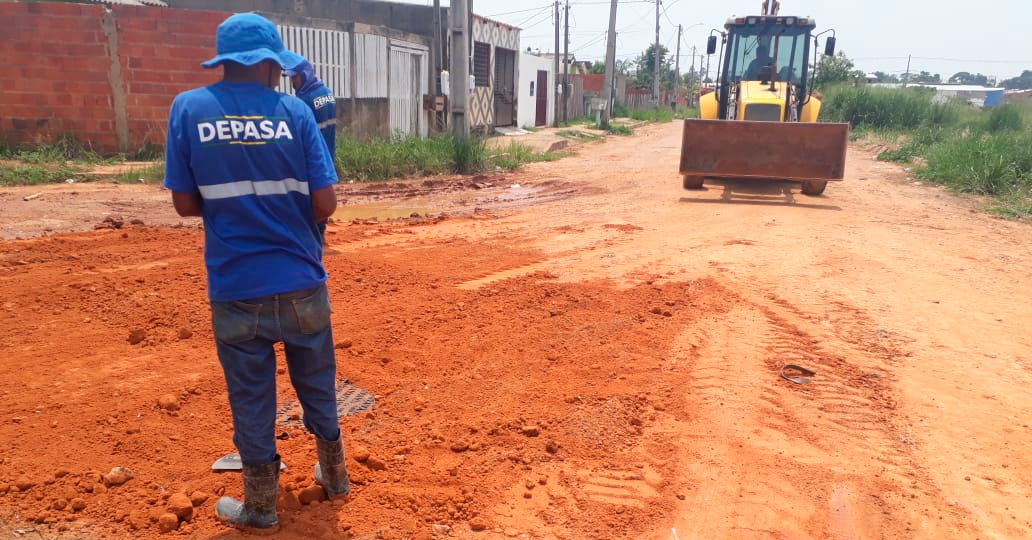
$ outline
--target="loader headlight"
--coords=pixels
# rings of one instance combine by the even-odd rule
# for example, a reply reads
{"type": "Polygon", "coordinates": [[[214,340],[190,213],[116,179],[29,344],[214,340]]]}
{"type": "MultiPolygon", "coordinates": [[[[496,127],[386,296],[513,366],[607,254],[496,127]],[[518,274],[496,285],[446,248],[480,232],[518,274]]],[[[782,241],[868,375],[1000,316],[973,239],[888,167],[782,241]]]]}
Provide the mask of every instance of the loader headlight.
{"type": "Polygon", "coordinates": [[[751,25],[756,25],[758,21],[758,18],[756,17],[748,17],[747,20],[748,24],[751,25]]]}
{"type": "Polygon", "coordinates": [[[785,20],[785,24],[789,26],[794,26],[796,22],[796,18],[794,17],[786,17],[785,20]]]}

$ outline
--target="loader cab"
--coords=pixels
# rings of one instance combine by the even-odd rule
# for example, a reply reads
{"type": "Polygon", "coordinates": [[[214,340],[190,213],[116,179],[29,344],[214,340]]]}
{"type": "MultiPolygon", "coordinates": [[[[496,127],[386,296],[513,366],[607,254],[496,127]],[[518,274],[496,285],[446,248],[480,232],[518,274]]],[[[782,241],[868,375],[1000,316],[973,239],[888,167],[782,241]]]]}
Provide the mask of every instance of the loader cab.
{"type": "MultiPolygon", "coordinates": [[[[808,92],[809,80],[809,57],[815,23],[812,18],[784,16],[750,16],[727,19],[724,36],[727,47],[722,47],[721,69],[717,86],[718,118],[769,121],[793,121],[799,119],[808,92]]],[[[711,55],[716,44],[713,38],[709,47],[711,55]]]]}

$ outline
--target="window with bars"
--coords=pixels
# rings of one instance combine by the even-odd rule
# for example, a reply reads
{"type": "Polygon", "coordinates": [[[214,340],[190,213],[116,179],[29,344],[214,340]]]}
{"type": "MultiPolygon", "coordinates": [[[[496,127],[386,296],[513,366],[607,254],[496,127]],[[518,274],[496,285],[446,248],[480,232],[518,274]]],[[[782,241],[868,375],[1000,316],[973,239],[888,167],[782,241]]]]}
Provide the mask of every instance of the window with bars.
{"type": "Polygon", "coordinates": [[[474,42],[473,67],[473,74],[475,78],[475,87],[490,87],[490,82],[491,61],[490,56],[491,47],[488,43],[474,42]]]}

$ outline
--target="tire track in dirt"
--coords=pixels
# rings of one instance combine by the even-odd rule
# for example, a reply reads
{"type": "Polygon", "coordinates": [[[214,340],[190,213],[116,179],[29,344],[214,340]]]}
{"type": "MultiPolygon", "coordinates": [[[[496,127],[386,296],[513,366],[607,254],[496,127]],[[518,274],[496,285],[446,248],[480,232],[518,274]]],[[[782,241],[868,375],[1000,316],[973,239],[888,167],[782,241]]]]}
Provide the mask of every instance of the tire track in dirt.
{"type": "MultiPolygon", "coordinates": [[[[691,417],[687,424],[693,442],[685,452],[688,481],[694,483],[675,525],[683,538],[829,538],[848,540],[859,538],[914,538],[914,527],[929,522],[905,502],[908,498],[936,496],[925,475],[914,463],[906,436],[901,433],[889,366],[875,372],[871,368],[900,353],[890,345],[854,339],[869,334],[862,314],[842,304],[819,305],[834,321],[831,340],[821,336],[828,333],[823,325],[812,323],[809,316],[754,284],[728,286],[743,295],[742,302],[725,316],[711,317],[685,332],[676,346],[691,359],[691,379],[686,396],[691,417]],[[785,363],[801,364],[818,372],[810,384],[797,386],[778,378],[778,372],[785,363]],[[911,520],[898,519],[909,513],[911,520]]],[[[958,518],[952,527],[963,527],[962,515],[958,518]]]]}

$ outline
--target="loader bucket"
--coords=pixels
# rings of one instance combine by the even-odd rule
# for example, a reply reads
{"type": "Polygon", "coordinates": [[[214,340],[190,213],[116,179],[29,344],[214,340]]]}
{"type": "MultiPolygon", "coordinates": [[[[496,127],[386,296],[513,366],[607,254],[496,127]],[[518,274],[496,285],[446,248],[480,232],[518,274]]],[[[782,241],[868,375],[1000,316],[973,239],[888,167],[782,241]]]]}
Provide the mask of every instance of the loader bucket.
{"type": "Polygon", "coordinates": [[[681,154],[680,173],[685,176],[723,178],[749,178],[802,181],[843,179],[849,124],[824,123],[773,122],[687,119],[684,123],[681,154]]]}

